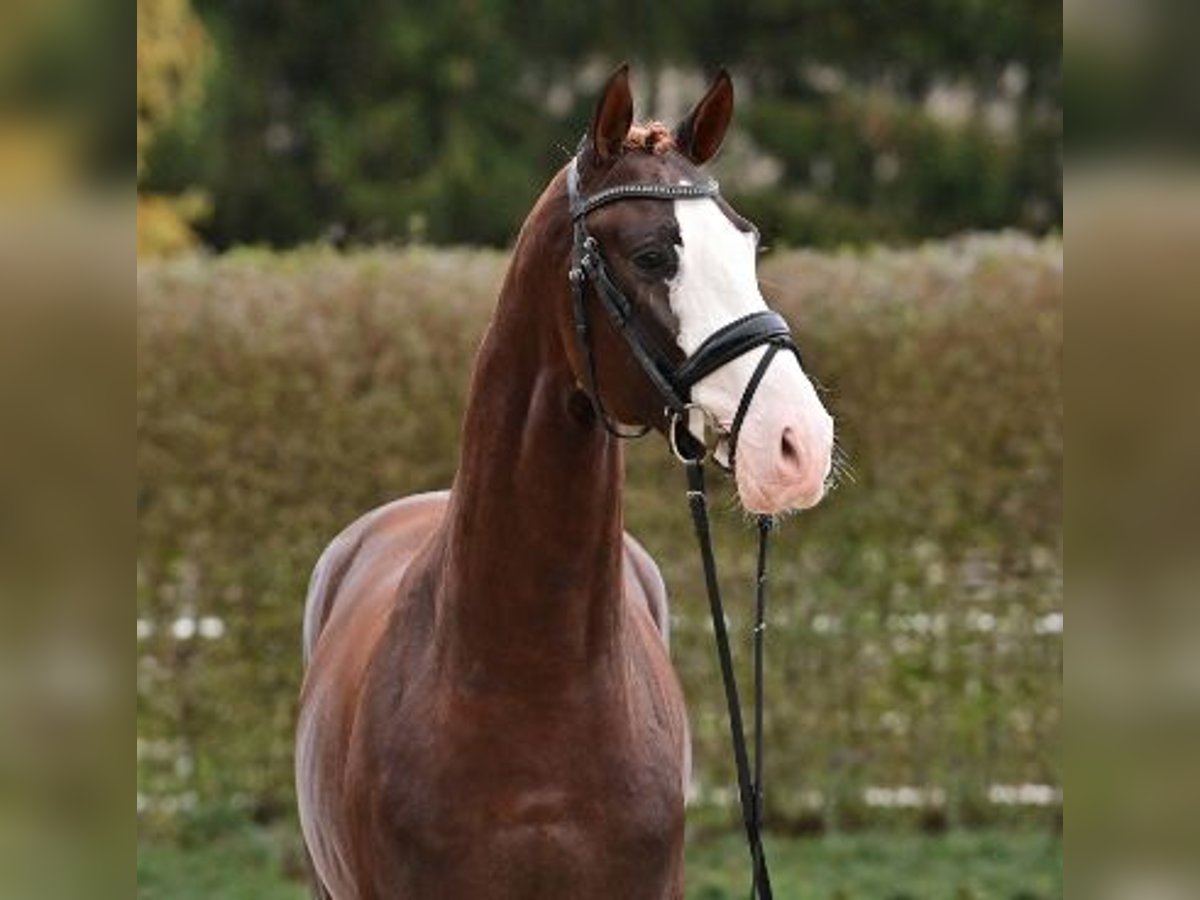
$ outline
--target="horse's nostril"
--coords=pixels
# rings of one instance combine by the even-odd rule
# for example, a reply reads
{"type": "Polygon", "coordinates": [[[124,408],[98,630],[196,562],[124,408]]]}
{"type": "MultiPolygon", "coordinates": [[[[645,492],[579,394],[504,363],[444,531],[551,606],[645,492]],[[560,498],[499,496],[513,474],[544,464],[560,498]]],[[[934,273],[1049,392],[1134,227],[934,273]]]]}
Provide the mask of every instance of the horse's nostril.
{"type": "Polygon", "coordinates": [[[786,428],[781,437],[780,449],[784,465],[790,468],[798,468],[801,461],[801,457],[797,441],[791,428],[786,428]]]}

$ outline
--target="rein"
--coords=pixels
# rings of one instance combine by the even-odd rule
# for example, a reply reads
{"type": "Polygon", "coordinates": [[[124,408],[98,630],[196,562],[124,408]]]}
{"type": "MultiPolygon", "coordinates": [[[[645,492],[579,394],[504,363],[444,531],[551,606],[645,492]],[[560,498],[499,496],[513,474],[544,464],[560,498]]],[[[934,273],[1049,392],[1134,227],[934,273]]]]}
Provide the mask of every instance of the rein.
{"type": "Polygon", "coordinates": [[[753,639],[754,758],[751,762],[712,544],[703,463],[715,454],[692,430],[697,425],[703,435],[708,425],[728,444],[727,469],[735,468],[738,435],[754,396],[775,356],[783,349],[801,357],[784,318],[769,309],[752,313],[718,329],[678,365],[645,335],[632,304],[610,275],[598,244],[586,228],[586,216],[597,208],[626,199],[690,200],[719,197],[719,185],[712,178],[699,184],[635,183],[616,185],[586,197],[580,192],[577,156],[567,168],[567,185],[574,240],[570,273],[576,336],[585,365],[585,389],[607,432],[625,440],[647,435],[650,425],[627,431],[607,412],[599,391],[585,293],[589,282],[615,327],[664,402],[671,451],[685,466],[688,502],[700,552],[727,707],[742,818],[752,862],[752,898],[772,900],[773,895],[762,839],[763,791],[763,675],[768,538],[773,526],[771,516],[759,516],[755,616],[753,639]],[[767,349],[750,378],[728,430],[722,429],[710,412],[691,400],[691,389],[703,378],[753,349],[766,345],[767,349]]]}

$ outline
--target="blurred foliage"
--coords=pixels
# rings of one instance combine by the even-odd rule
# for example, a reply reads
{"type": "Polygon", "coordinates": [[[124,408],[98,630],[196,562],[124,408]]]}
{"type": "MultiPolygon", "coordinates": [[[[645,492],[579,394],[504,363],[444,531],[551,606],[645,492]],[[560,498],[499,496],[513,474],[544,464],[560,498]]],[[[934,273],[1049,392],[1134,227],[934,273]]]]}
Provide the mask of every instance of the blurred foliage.
{"type": "Polygon", "coordinates": [[[192,225],[211,214],[211,200],[201,192],[190,190],[179,196],[173,197],[151,194],[141,194],[137,197],[136,212],[136,251],[139,258],[171,256],[195,249],[198,243],[192,225]]]}
{"type": "MultiPolygon", "coordinates": [[[[782,527],[773,557],[768,679],[769,815],[774,826],[850,830],[875,821],[941,826],[1057,820],[1059,807],[1005,803],[995,785],[1060,785],[1062,552],[1062,248],[1060,242],[999,234],[901,251],[775,253],[761,267],[764,291],[795,325],[810,369],[824,382],[855,476],[821,506],[782,527]],[[871,788],[915,787],[889,806],[871,788]]],[[[269,820],[292,811],[292,728],[300,669],[300,620],[308,573],[324,545],[352,518],[396,496],[446,487],[453,478],[469,363],[497,293],[506,258],[497,252],[412,249],[346,254],[318,248],[280,256],[260,251],[142,264],[138,273],[138,781],[142,827],[153,833],[233,813],[269,820]]],[[[627,524],[659,561],[673,598],[672,655],[689,700],[698,792],[691,814],[728,817],[732,772],[700,573],[678,474],[661,441],[650,437],[628,452],[627,524]]],[[[738,655],[745,663],[754,538],[731,495],[716,499],[719,550],[738,655]]]]}
{"type": "Polygon", "coordinates": [[[535,0],[460,0],[423,6],[391,0],[362,0],[347,4],[221,3],[195,0],[219,50],[202,109],[175,121],[151,148],[148,187],[169,193],[200,187],[214,198],[214,213],[201,232],[217,248],[250,242],[281,246],[320,238],[361,243],[380,239],[506,245],[550,169],[564,161],[587,123],[601,79],[619,60],[633,61],[641,115],[682,116],[717,66],[728,65],[739,84],[738,131],[718,169],[731,196],[765,221],[769,238],[792,245],[925,237],[967,229],[1016,226],[1042,233],[1061,228],[1061,9],[1034,0],[881,4],[873,0],[729,3],[698,0],[678,9],[623,0],[582,6],[535,0]]]}
{"type": "Polygon", "coordinates": [[[183,106],[197,102],[201,94],[204,69],[209,50],[207,34],[186,0],[137,0],[137,69],[136,118],[137,162],[139,174],[143,168],[145,153],[156,132],[172,119],[183,106]]]}
{"type": "MultiPolygon", "coordinates": [[[[140,183],[145,173],[146,154],[156,135],[171,122],[197,104],[202,96],[206,70],[211,59],[212,48],[206,31],[194,14],[187,0],[137,0],[137,67],[136,122],[137,172],[140,183]]],[[[170,255],[193,248],[197,242],[192,226],[211,211],[211,206],[204,193],[195,188],[181,188],[170,197],[139,189],[137,209],[137,254],[142,257],[170,255]]]]}

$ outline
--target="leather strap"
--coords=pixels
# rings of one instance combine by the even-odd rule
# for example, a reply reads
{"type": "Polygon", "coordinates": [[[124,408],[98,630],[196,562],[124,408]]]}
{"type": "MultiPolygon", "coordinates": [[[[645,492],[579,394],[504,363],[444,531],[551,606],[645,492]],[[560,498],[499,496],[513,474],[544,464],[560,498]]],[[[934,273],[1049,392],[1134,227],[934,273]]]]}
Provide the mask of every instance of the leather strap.
{"type": "Polygon", "coordinates": [[[785,348],[793,350],[799,359],[799,352],[790,340],[785,343],[781,341],[769,344],[766,351],[760,360],[744,390],[729,431],[728,465],[731,470],[735,468],[737,447],[742,426],[756,392],[776,353],[785,348]]]}
{"type": "Polygon", "coordinates": [[[790,328],[782,316],[772,310],[761,310],[742,317],[714,332],[691,354],[675,373],[676,383],[683,389],[688,390],[698,381],[740,356],[765,343],[780,341],[791,342],[790,328]]]}
{"type": "Polygon", "coordinates": [[[764,785],[764,687],[767,567],[767,559],[769,535],[773,527],[773,517],[760,515],[757,520],[759,542],[757,560],[755,620],[753,635],[754,687],[753,693],[754,711],[754,754],[752,818],[755,832],[758,836],[757,855],[753,855],[753,876],[751,896],[770,897],[769,882],[764,893],[762,887],[766,883],[767,867],[762,848],[761,837],[765,798],[764,785]]]}
{"type": "MultiPolygon", "coordinates": [[[[586,198],[578,196],[572,201],[571,210],[572,219],[577,221],[595,209],[618,200],[633,199],[698,199],[719,196],[719,184],[716,180],[710,179],[697,185],[679,183],[675,184],[652,182],[624,184],[604,189],[586,198]]],[[[572,165],[572,173],[576,169],[572,165]]]]}
{"type": "Polygon", "coordinates": [[[612,280],[594,248],[594,239],[588,237],[587,241],[592,241],[593,255],[584,265],[584,269],[589,275],[615,327],[625,339],[639,364],[662,398],[666,407],[673,412],[682,410],[688,402],[686,394],[679,391],[671,362],[647,337],[638,324],[632,305],[612,280]]]}
{"type": "MultiPolygon", "coordinates": [[[[773,900],[768,867],[762,842],[761,827],[762,764],[761,759],[761,668],[756,668],[756,768],[752,777],[747,749],[741,706],[711,539],[702,461],[694,461],[686,464],[688,502],[700,551],[717,651],[726,701],[741,811],[752,862],[752,896],[762,900],[773,900]]],[[[760,531],[759,582],[765,586],[766,530],[760,531]]],[[[764,605],[760,598],[759,607],[764,605]]]]}

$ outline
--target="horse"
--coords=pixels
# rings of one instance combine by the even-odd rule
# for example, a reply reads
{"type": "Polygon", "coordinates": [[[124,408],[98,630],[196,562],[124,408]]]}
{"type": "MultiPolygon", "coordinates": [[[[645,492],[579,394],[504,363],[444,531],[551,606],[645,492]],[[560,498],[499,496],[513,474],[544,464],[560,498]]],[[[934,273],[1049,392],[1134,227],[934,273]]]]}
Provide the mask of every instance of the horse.
{"type": "Polygon", "coordinates": [[[830,470],[834,426],[795,354],[780,354],[768,369],[764,344],[740,350],[692,383],[683,419],[667,410],[644,362],[613,317],[597,314],[597,292],[580,275],[580,236],[649,346],[674,364],[685,363],[708,340],[768,313],[755,274],[757,230],[716,193],[699,168],[718,152],[733,112],[733,83],[723,70],[679,127],[634,123],[628,68],[610,75],[576,157],[553,177],[521,227],[494,313],[477,354],[464,420],[459,464],[451,490],[399,499],[368,513],[346,528],[323,552],[311,576],[302,630],[305,667],[296,734],[295,773],[301,827],[318,897],[334,900],[501,898],[680,898],[690,750],[684,698],[670,662],[666,587],[651,556],[622,528],[623,434],[631,426],[710,443],[732,468],[740,501],[747,511],[771,515],[809,507],[821,500],[830,470]]]}

